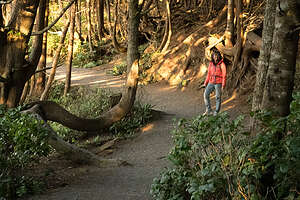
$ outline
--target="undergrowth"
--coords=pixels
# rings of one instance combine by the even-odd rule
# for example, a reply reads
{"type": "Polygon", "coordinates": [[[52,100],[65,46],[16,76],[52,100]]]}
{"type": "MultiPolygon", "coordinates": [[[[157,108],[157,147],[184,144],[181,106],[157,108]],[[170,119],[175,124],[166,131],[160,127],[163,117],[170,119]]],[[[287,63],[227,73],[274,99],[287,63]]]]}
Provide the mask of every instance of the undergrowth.
{"type": "Polygon", "coordinates": [[[300,92],[294,95],[295,100],[291,104],[291,114],[287,117],[278,119],[274,118],[272,112],[262,112],[257,116],[261,123],[261,129],[256,137],[250,137],[244,130],[242,124],[244,117],[240,116],[234,120],[230,120],[227,114],[223,113],[215,117],[211,116],[209,117],[199,116],[191,120],[182,119],[178,121],[177,128],[172,132],[175,145],[169,155],[169,159],[175,167],[163,170],[159,177],[154,179],[150,192],[154,200],[186,200],[191,199],[196,200],[205,199],[249,199],[254,200],[285,199],[290,200],[295,199],[299,199],[300,162],[300,92]]]}
{"type": "Polygon", "coordinates": [[[11,109],[7,109],[0,105],[0,199],[3,200],[8,199],[8,200],[23,196],[26,194],[35,193],[41,190],[42,186],[42,182],[31,177],[24,176],[23,172],[33,161],[37,162],[40,157],[47,156],[50,152],[50,148],[48,144],[48,130],[43,127],[43,122],[40,121],[29,115],[20,113],[20,108],[11,109]]]}
{"type": "MultiPolygon", "coordinates": [[[[112,107],[111,96],[115,95],[111,91],[97,88],[92,88],[87,86],[83,86],[73,87],[68,95],[64,97],[63,92],[64,87],[63,84],[56,84],[53,88],[51,92],[49,100],[55,101],[62,106],[71,113],[84,118],[96,118],[100,116],[104,112],[108,110],[112,107]]],[[[141,127],[151,120],[152,115],[151,112],[152,106],[148,104],[142,104],[139,102],[135,102],[133,108],[129,114],[125,117],[119,121],[113,124],[107,131],[111,138],[116,137],[125,138],[130,137],[141,127]]],[[[81,142],[77,139],[84,133],[78,131],[72,130],[57,123],[51,123],[54,130],[62,137],[66,140],[72,143],[76,143],[81,142]]]]}

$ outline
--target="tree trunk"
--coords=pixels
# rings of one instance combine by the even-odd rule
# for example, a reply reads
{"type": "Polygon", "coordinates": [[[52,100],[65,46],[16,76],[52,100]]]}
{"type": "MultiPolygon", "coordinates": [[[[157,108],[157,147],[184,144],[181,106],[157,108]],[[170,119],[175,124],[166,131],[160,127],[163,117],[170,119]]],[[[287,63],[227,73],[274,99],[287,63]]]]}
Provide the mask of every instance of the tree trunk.
{"type": "Polygon", "coordinates": [[[70,35],[69,36],[68,53],[66,61],[66,76],[64,92],[64,96],[66,96],[69,91],[71,84],[71,78],[72,62],[73,56],[74,38],[75,21],[76,9],[76,5],[73,5],[70,12],[70,27],[69,31],[70,35]]]}
{"type": "Polygon", "coordinates": [[[33,74],[30,79],[30,87],[29,94],[27,95],[32,96],[33,95],[35,86],[35,74],[33,74]]]}
{"type": "MultiPolygon", "coordinates": [[[[37,67],[38,70],[44,70],[42,69],[46,68],[47,58],[47,33],[46,31],[43,35],[43,39],[42,50],[41,56],[37,67]]],[[[46,74],[44,71],[37,74],[36,87],[36,93],[39,95],[43,92],[45,88],[46,74]]],[[[49,0],[46,0],[46,5],[45,22],[44,27],[48,26],[49,8],[49,0]]]]}
{"type": "Polygon", "coordinates": [[[87,25],[88,33],[87,38],[88,36],[88,41],[90,52],[91,53],[93,53],[92,35],[91,24],[91,4],[90,0],[88,0],[86,1],[87,13],[87,25]]]}
{"type": "Polygon", "coordinates": [[[276,10],[275,21],[275,26],[272,45],[271,53],[265,86],[262,103],[262,109],[271,110],[280,116],[287,116],[290,112],[290,103],[292,100],[292,94],[294,83],[294,78],[296,66],[296,59],[298,47],[299,35],[299,30],[294,29],[300,21],[300,6],[298,1],[294,0],[289,0],[283,1],[283,0],[278,3],[276,10]]]}
{"type": "Polygon", "coordinates": [[[236,8],[237,28],[237,40],[235,46],[235,52],[233,65],[233,69],[237,68],[238,62],[239,62],[242,50],[243,37],[242,22],[242,17],[241,15],[242,7],[241,3],[242,4],[241,0],[236,0],[236,8]]]}
{"type": "Polygon", "coordinates": [[[77,26],[77,31],[79,38],[81,42],[81,46],[83,44],[84,40],[84,38],[82,36],[81,19],[81,11],[82,13],[81,6],[81,1],[78,1],[77,5],[78,5],[77,11],[78,11],[76,19],[77,21],[75,23],[77,26]]]}
{"type": "Polygon", "coordinates": [[[111,38],[113,33],[112,28],[111,15],[110,8],[110,4],[109,0],[106,0],[106,4],[107,8],[105,9],[107,9],[106,13],[107,11],[107,16],[108,20],[107,18],[108,24],[110,37],[111,35],[111,38]]]}
{"type": "Polygon", "coordinates": [[[169,2],[168,0],[165,0],[166,2],[167,19],[166,22],[168,27],[166,31],[167,31],[167,35],[166,39],[167,38],[165,43],[162,49],[162,53],[166,52],[166,51],[168,48],[170,44],[172,34],[171,19],[170,7],[169,2]]]}
{"type": "Polygon", "coordinates": [[[52,64],[52,68],[46,85],[45,89],[42,94],[40,98],[41,101],[46,100],[52,83],[54,79],[57,66],[60,55],[61,50],[64,44],[65,39],[70,23],[69,21],[64,28],[60,40],[59,44],[55,53],[55,55],[52,64]]]}
{"type": "Polygon", "coordinates": [[[129,72],[131,66],[134,62],[134,61],[139,59],[138,46],[138,41],[139,29],[138,31],[140,15],[138,11],[138,0],[129,0],[128,15],[129,15],[128,24],[128,43],[127,62],[127,72],[129,72]]]}
{"type": "Polygon", "coordinates": [[[97,0],[97,8],[96,8],[98,26],[98,31],[101,41],[102,39],[105,35],[103,34],[107,31],[105,31],[104,22],[104,0],[97,0]]]}
{"type": "MultiPolygon", "coordinates": [[[[18,1],[15,3],[19,5],[14,6],[10,16],[1,17],[4,21],[0,23],[7,25],[5,29],[0,30],[0,41],[1,45],[0,54],[0,76],[7,81],[0,83],[0,104],[4,104],[10,107],[15,107],[19,103],[25,83],[31,76],[34,72],[36,68],[39,57],[40,52],[36,51],[37,52],[34,57],[30,58],[29,61],[25,61],[25,55],[27,47],[27,44],[29,40],[37,10],[39,1],[37,0],[23,0],[22,3],[18,1]]],[[[3,15],[4,12],[0,13],[3,15]]]]}
{"type": "Polygon", "coordinates": [[[118,10],[119,0],[116,0],[115,4],[116,3],[114,12],[115,14],[115,18],[112,37],[114,47],[117,51],[121,53],[125,53],[127,50],[126,48],[121,46],[118,42],[116,37],[118,18],[118,10]]]}
{"type": "Polygon", "coordinates": [[[225,47],[231,47],[233,46],[232,42],[232,38],[234,29],[234,14],[233,10],[234,8],[233,1],[235,0],[228,0],[228,4],[227,17],[227,24],[225,34],[225,47]]]}
{"type": "MultiPolygon", "coordinates": [[[[274,0],[267,0],[265,9],[263,26],[262,39],[262,46],[260,50],[260,54],[258,60],[258,64],[256,76],[256,81],[253,94],[252,107],[252,111],[254,112],[260,110],[265,86],[265,82],[268,69],[269,66],[270,56],[272,45],[274,28],[276,5],[273,1],[274,0]]],[[[255,118],[253,118],[252,120],[251,118],[251,123],[250,128],[251,132],[255,134],[255,130],[257,125],[255,118]]]]}

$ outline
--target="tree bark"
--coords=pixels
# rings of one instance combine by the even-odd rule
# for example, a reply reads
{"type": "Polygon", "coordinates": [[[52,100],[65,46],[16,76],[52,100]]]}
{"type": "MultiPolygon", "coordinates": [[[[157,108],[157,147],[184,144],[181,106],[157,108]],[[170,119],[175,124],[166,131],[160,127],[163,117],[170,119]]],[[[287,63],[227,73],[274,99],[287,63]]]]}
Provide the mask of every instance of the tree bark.
{"type": "Polygon", "coordinates": [[[299,30],[294,29],[300,21],[300,5],[299,1],[295,0],[281,0],[278,4],[276,9],[275,22],[275,27],[274,32],[270,59],[265,86],[262,103],[262,109],[270,110],[270,109],[280,116],[287,116],[290,112],[290,103],[292,100],[292,93],[294,84],[294,80],[296,65],[296,59],[298,48],[299,34],[299,30]]]}
{"type": "Polygon", "coordinates": [[[165,40],[166,41],[161,43],[163,44],[162,47],[161,45],[162,53],[166,52],[166,51],[170,44],[172,33],[171,21],[171,17],[169,1],[167,0],[165,0],[166,8],[167,17],[166,18],[166,23],[165,21],[166,25],[165,34],[163,41],[165,40]]]}
{"type": "MultiPolygon", "coordinates": [[[[42,69],[46,68],[47,58],[47,33],[46,31],[43,35],[42,51],[41,55],[37,68],[39,70],[44,70],[42,69]]],[[[45,87],[46,76],[45,72],[41,72],[37,74],[36,85],[36,93],[39,95],[44,91],[45,87]]],[[[49,8],[49,0],[46,0],[46,5],[45,18],[45,22],[44,26],[48,26],[49,8]]]]}
{"type": "MultiPolygon", "coordinates": [[[[272,45],[274,26],[276,8],[276,4],[271,0],[267,0],[266,5],[264,17],[262,37],[262,45],[258,61],[258,67],[256,77],[256,81],[254,90],[253,94],[252,107],[252,111],[256,111],[261,109],[261,104],[263,96],[263,92],[264,90],[266,77],[269,65],[270,56],[272,45]]],[[[254,125],[253,123],[252,126],[254,125]]]]}
{"type": "Polygon", "coordinates": [[[87,19],[87,23],[88,35],[87,34],[88,39],[88,43],[90,51],[90,53],[93,53],[93,48],[92,37],[91,22],[91,4],[90,0],[87,0],[86,2],[87,12],[87,16],[86,14],[87,19]]]}
{"type": "Polygon", "coordinates": [[[233,46],[232,42],[232,38],[234,29],[234,11],[233,13],[234,7],[234,0],[228,0],[228,4],[227,17],[227,23],[226,30],[224,36],[225,34],[225,47],[231,47],[233,46]]]}
{"type": "Polygon", "coordinates": [[[42,94],[40,98],[41,101],[46,100],[52,83],[54,79],[58,62],[60,55],[61,50],[64,44],[65,39],[70,23],[69,21],[64,28],[60,40],[59,44],[55,53],[55,55],[52,64],[52,68],[46,85],[45,89],[42,94]]]}
{"type": "Polygon", "coordinates": [[[121,46],[118,42],[116,37],[118,18],[118,10],[119,0],[115,0],[117,1],[114,3],[116,3],[114,12],[115,14],[115,19],[114,24],[112,37],[113,43],[114,48],[119,52],[121,53],[125,53],[127,50],[127,48],[121,46]]]}
{"type": "Polygon", "coordinates": [[[129,72],[130,68],[134,62],[134,61],[139,59],[138,46],[138,38],[139,32],[138,28],[139,26],[140,14],[138,8],[138,0],[129,0],[128,15],[129,15],[128,24],[128,43],[127,62],[127,72],[129,72]]]}
{"type": "Polygon", "coordinates": [[[64,92],[64,96],[66,96],[70,89],[71,83],[71,78],[72,62],[73,56],[74,38],[75,21],[76,9],[76,5],[73,5],[70,12],[70,23],[69,36],[68,53],[66,61],[66,76],[64,92]]]}
{"type": "Polygon", "coordinates": [[[6,24],[6,28],[1,30],[0,33],[1,37],[0,38],[1,47],[0,52],[0,76],[4,78],[9,81],[0,83],[0,104],[4,104],[9,107],[13,107],[17,106],[21,97],[24,86],[26,82],[31,76],[34,72],[36,68],[39,56],[37,54],[28,61],[25,60],[25,55],[27,47],[27,44],[29,40],[37,10],[39,2],[38,0],[25,0],[21,2],[17,1],[12,11],[12,14],[3,18],[4,20],[3,24],[6,24]]]}
{"type": "Polygon", "coordinates": [[[237,38],[236,42],[235,47],[236,48],[234,57],[233,68],[234,69],[236,68],[240,59],[241,54],[242,50],[243,37],[242,22],[242,17],[241,15],[242,7],[241,3],[242,4],[241,0],[236,0],[236,8],[237,28],[237,38]]]}
{"type": "Polygon", "coordinates": [[[98,31],[100,38],[101,41],[104,36],[105,36],[104,33],[108,31],[105,30],[104,23],[104,0],[97,0],[97,8],[96,8],[98,26],[98,31]]]}

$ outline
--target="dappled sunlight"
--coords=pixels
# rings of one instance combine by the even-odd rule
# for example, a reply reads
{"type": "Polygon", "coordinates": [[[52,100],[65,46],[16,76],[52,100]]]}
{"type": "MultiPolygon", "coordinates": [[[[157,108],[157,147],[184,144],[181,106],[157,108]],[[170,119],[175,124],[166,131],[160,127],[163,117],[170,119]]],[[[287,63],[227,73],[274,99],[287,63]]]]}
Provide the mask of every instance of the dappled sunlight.
{"type": "Polygon", "coordinates": [[[222,104],[224,105],[234,100],[235,98],[236,100],[237,95],[235,90],[233,94],[233,95],[228,99],[223,102],[222,104]]]}
{"type": "Polygon", "coordinates": [[[154,124],[152,123],[147,125],[141,129],[141,132],[144,133],[153,129],[154,128],[154,124]]]}
{"type": "MultiPolygon", "coordinates": [[[[105,70],[99,71],[88,69],[73,68],[72,74],[71,77],[71,84],[72,86],[83,85],[100,85],[101,87],[120,88],[124,86],[126,80],[126,76],[114,76],[107,74],[105,70]]],[[[55,80],[59,81],[63,81],[65,78],[65,70],[63,67],[56,71],[55,80]]]]}

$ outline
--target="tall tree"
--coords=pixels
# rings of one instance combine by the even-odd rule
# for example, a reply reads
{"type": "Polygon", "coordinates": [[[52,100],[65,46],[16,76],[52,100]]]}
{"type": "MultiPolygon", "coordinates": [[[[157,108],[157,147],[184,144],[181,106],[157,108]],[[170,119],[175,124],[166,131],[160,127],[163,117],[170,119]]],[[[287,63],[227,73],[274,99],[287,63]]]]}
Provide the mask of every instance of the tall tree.
{"type": "Polygon", "coordinates": [[[73,5],[70,11],[70,23],[69,36],[68,53],[66,60],[66,76],[64,92],[64,96],[66,96],[69,91],[71,83],[71,79],[72,61],[73,57],[74,39],[75,22],[76,10],[76,5],[73,5]]]}
{"type": "Polygon", "coordinates": [[[51,70],[49,77],[47,81],[47,83],[43,92],[40,98],[41,101],[46,100],[52,83],[54,80],[55,74],[62,48],[63,48],[64,43],[67,33],[70,23],[70,21],[68,21],[68,22],[63,29],[59,44],[58,45],[57,49],[56,49],[54,58],[52,63],[51,70]]]}
{"type": "MultiPolygon", "coordinates": [[[[37,69],[42,71],[43,72],[38,73],[37,75],[36,86],[36,90],[37,94],[41,94],[44,90],[45,86],[46,76],[45,71],[43,71],[46,67],[47,60],[47,35],[48,35],[47,31],[43,34],[43,38],[42,51],[41,56],[38,64],[37,69]]],[[[46,0],[46,5],[45,22],[45,26],[48,26],[49,10],[49,0],[46,0]]]]}

